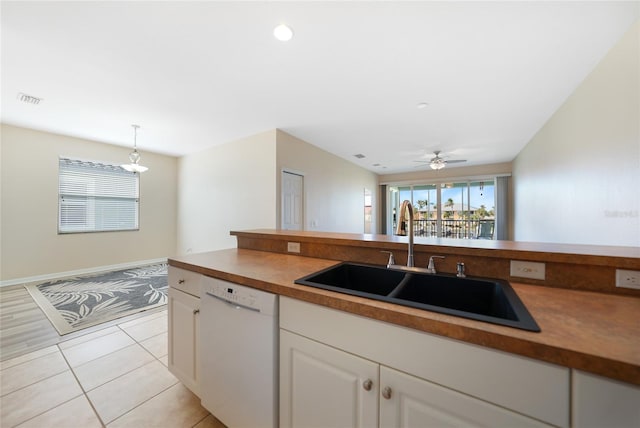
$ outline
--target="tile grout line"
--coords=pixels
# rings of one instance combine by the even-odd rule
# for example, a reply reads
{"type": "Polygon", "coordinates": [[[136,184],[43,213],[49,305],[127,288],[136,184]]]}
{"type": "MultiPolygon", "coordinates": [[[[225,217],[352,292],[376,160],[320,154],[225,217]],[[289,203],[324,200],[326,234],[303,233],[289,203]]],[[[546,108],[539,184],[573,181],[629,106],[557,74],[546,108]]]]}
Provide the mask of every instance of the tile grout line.
{"type": "Polygon", "coordinates": [[[194,428],[201,423],[211,415],[209,412],[203,417],[203,418],[195,423],[191,428],[194,428]]]}
{"type": "MultiPolygon", "coordinates": [[[[65,341],[59,342],[50,346],[56,349],[50,353],[59,352],[63,359],[67,367],[67,369],[38,380],[28,385],[23,386],[12,392],[18,391],[27,387],[65,372],[68,370],[70,372],[80,389],[81,393],[53,407],[43,411],[22,421],[17,425],[22,424],[57,408],[65,404],[82,396],[87,400],[95,416],[103,428],[107,426],[101,417],[88,395],[89,391],[87,391],[79,380],[75,371],[71,365],[61,346],[65,341]]],[[[166,355],[157,356],[144,346],[142,342],[166,333],[168,332],[162,332],[145,338],[139,341],[127,332],[120,324],[113,324],[112,327],[117,327],[117,330],[112,333],[100,336],[97,338],[114,334],[120,331],[122,332],[133,341],[133,343],[123,348],[115,350],[92,360],[83,363],[75,368],[83,367],[84,365],[119,351],[129,346],[137,345],[148,354],[152,357],[152,361],[146,364],[156,361],[169,370],[161,360],[166,355]]],[[[127,414],[178,384],[179,384],[179,380],[176,379],[176,381],[167,387],[137,405],[108,423],[111,423],[127,414]]],[[[8,367],[2,370],[8,369],[25,364],[34,360],[26,360],[13,366],[8,367]]],[[[138,367],[118,376],[116,379],[120,378],[139,368],[138,367]]],[[[163,315],[158,315],[153,318],[144,322],[149,322],[161,317],[163,315]]],[[[76,346],[82,345],[85,341],[64,349],[71,349],[76,346]]],[[[196,423],[196,425],[208,417],[208,415],[196,423]]],[[[152,312],[147,315],[154,315],[152,312]]],[[[31,352],[36,352],[39,350],[35,350],[31,352]]],[[[163,311],[157,310],[158,313],[163,311]]],[[[42,355],[45,356],[49,354],[49,353],[42,355]]],[[[114,381],[113,379],[108,382],[114,381]]],[[[103,385],[107,383],[106,381],[103,385]]]]}
{"type": "MultiPolygon", "coordinates": [[[[124,413],[118,416],[114,420],[109,421],[109,425],[110,424],[130,413],[134,410],[161,394],[165,392],[176,385],[180,383],[178,379],[176,379],[176,382],[152,396],[138,404],[124,413]]],[[[161,360],[148,350],[139,342],[135,338],[128,334],[126,330],[119,325],[116,325],[119,329],[134,341],[136,345],[140,346],[143,350],[152,356],[154,360],[158,362],[163,366],[164,365],[161,360]]],[[[124,374],[114,379],[110,380],[109,382],[122,377],[124,374]]],[[[102,422],[104,428],[108,425],[103,423],[100,417],[101,424],[102,422]]],[[[87,397],[92,407],[93,409],[93,404],[89,398],[87,397]]],[[[130,370],[127,374],[134,370],[138,369],[139,367],[135,368],[137,369],[130,370]]],[[[151,364],[150,362],[144,365],[151,364]]],[[[159,335],[165,333],[159,333],[159,335]]],[[[94,407],[94,411],[97,412],[94,407]]],[[[154,335],[153,337],[158,336],[154,335]]]]}
{"type": "Polygon", "coordinates": [[[110,424],[125,416],[146,403],[180,383],[178,379],[176,382],[161,391],[138,404],[121,415],[110,421],[109,424],[110,424]]]}
{"type": "Polygon", "coordinates": [[[84,397],[89,404],[96,417],[102,426],[104,428],[106,426],[99,414],[94,406],[93,402],[89,398],[87,392],[84,388],[82,384],[79,380],[75,372],[71,366],[69,362],[59,346],[60,345],[56,345],[58,348],[70,370],[75,380],[79,386],[81,390],[84,397]]]}
{"type": "MultiPolygon", "coordinates": [[[[34,385],[42,381],[58,375],[67,371],[69,371],[74,378],[79,387],[82,392],[80,394],[60,403],[53,407],[46,409],[41,412],[21,421],[17,424],[13,426],[15,427],[25,423],[40,416],[82,396],[88,401],[94,413],[104,428],[105,426],[100,417],[97,413],[78,379],[77,378],[75,373],[69,363],[66,357],[58,345],[53,345],[58,348],[58,351],[61,355],[65,362],[67,366],[67,370],[62,371],[53,375],[43,378],[33,383],[18,389],[12,392],[18,391],[30,386],[34,385]]],[[[20,365],[29,361],[19,364],[20,365]]]]}
{"type": "MultiPolygon", "coordinates": [[[[61,371],[57,372],[36,380],[31,383],[22,386],[16,389],[11,391],[4,394],[0,394],[0,398],[7,396],[15,392],[20,391],[24,389],[34,385],[42,381],[49,379],[58,375],[65,372],[66,370],[61,371]]],[[[0,372],[14,368],[31,362],[36,359],[27,360],[15,365],[5,368],[1,369],[0,372]]],[[[68,365],[66,359],[63,354],[62,356],[68,366],[68,370],[71,371],[71,369],[68,365]]],[[[50,354],[49,353],[41,356],[35,359],[44,357],[50,354]]],[[[62,354],[59,350],[58,352],[62,354]]]]}

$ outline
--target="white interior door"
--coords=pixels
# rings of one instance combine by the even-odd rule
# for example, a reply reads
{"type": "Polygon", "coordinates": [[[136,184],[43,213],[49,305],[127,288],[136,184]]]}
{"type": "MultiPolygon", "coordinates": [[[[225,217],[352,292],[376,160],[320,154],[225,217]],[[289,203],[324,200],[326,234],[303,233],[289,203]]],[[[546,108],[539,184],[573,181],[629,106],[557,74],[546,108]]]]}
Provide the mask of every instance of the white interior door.
{"type": "Polygon", "coordinates": [[[303,176],[298,174],[283,171],[281,183],[282,195],[281,220],[281,228],[287,230],[303,230],[303,176]]]}

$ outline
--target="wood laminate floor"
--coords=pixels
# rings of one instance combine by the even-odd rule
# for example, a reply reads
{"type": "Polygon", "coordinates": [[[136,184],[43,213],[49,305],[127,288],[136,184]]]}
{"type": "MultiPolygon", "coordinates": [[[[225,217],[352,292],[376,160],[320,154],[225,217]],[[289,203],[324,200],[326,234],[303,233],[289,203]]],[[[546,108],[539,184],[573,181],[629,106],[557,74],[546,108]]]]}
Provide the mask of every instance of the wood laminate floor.
{"type": "Polygon", "coordinates": [[[59,343],[62,339],[23,285],[0,288],[0,361],[12,358],[59,343]]]}

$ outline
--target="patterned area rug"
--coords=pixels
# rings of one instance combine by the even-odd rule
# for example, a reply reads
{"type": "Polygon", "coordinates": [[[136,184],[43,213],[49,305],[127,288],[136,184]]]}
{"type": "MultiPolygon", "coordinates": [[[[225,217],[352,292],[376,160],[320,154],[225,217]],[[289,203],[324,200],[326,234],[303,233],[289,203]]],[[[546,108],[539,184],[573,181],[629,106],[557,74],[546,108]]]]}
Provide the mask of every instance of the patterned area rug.
{"type": "Polygon", "coordinates": [[[110,272],[91,276],[70,278],[34,285],[26,285],[25,287],[61,335],[160,306],[166,305],[168,288],[167,273],[167,264],[163,263],[124,270],[110,272]]]}

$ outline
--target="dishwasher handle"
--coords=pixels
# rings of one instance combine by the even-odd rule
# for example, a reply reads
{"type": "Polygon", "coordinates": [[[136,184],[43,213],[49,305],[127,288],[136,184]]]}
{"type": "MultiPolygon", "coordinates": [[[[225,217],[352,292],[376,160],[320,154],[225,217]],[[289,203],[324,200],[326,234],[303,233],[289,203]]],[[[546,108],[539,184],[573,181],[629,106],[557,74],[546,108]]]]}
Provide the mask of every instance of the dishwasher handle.
{"type": "Polygon", "coordinates": [[[224,298],[207,291],[206,294],[207,295],[227,304],[237,309],[243,309],[250,310],[256,312],[261,312],[259,308],[256,308],[244,305],[239,303],[233,302],[230,301],[224,298]]]}

